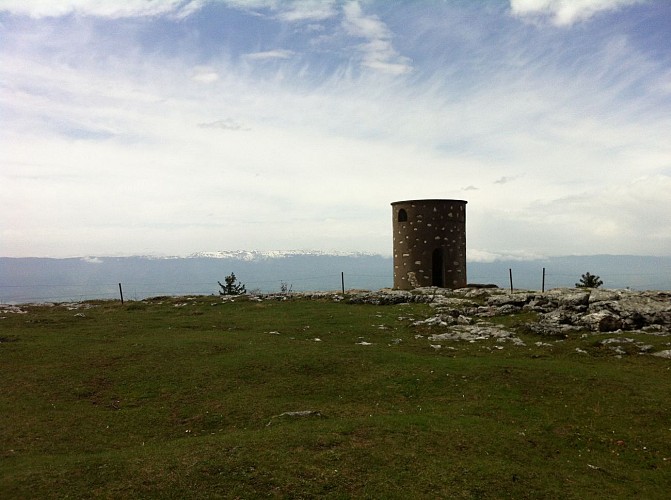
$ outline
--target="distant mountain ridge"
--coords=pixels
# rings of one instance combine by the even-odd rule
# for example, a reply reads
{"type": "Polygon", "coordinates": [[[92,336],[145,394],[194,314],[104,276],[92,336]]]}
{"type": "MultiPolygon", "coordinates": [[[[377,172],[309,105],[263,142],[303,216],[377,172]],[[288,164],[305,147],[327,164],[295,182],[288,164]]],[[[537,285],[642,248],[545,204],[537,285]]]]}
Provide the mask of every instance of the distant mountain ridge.
{"type": "Polygon", "coordinates": [[[222,251],[211,251],[199,252],[188,255],[186,258],[207,258],[230,259],[237,259],[247,261],[274,259],[280,259],[289,257],[304,256],[326,256],[349,257],[362,257],[379,256],[380,254],[361,252],[348,252],[332,251],[310,250],[271,250],[267,251],[247,250],[238,250],[230,251],[224,250],[222,251]]]}
{"type": "MultiPolygon", "coordinates": [[[[146,297],[164,295],[217,294],[219,289],[218,283],[233,271],[249,291],[278,292],[283,285],[294,291],[324,291],[341,289],[343,277],[346,289],[363,289],[374,290],[391,287],[393,283],[393,257],[359,252],[293,251],[238,251],[201,252],[184,257],[131,256],[127,257],[105,257],[91,256],[61,259],[45,258],[0,258],[0,302],[17,303],[119,298],[119,282],[126,299],[141,299],[146,297]]],[[[545,271],[545,289],[574,286],[584,272],[599,275],[604,282],[604,288],[630,288],[636,290],[671,290],[671,257],[594,255],[554,257],[528,260],[492,260],[484,262],[467,261],[468,283],[491,283],[503,288],[510,288],[510,275],[512,271],[514,289],[542,290],[543,267],[545,271]]]]}

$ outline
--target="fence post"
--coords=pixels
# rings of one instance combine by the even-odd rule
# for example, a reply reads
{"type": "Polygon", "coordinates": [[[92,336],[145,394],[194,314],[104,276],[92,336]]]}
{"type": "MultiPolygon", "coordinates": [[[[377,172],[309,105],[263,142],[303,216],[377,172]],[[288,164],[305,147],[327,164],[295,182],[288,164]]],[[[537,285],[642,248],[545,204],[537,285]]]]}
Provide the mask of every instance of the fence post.
{"type": "Polygon", "coordinates": [[[544,293],[545,285],[545,272],[546,270],[544,266],[542,269],[542,293],[544,293]]]}
{"type": "Polygon", "coordinates": [[[512,292],[513,294],[513,281],[512,270],[513,269],[509,268],[510,287],[511,294],[512,292]]]}
{"type": "Polygon", "coordinates": [[[344,276],[344,272],[341,272],[341,277],[342,293],[345,294],[345,287],[344,276]]]}
{"type": "Polygon", "coordinates": [[[123,296],[122,285],[120,282],[118,285],[119,286],[119,290],[121,302],[122,306],[124,304],[124,300],[123,296]]]}

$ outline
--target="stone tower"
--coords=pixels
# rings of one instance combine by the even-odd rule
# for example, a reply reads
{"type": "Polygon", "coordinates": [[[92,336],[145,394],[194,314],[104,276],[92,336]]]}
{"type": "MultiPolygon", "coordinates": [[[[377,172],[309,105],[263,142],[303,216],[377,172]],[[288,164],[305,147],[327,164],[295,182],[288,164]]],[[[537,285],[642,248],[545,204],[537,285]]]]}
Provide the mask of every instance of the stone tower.
{"type": "Polygon", "coordinates": [[[434,286],[453,289],[465,287],[467,283],[466,270],[466,201],[443,199],[397,201],[392,203],[393,223],[393,245],[394,289],[408,290],[425,286],[434,286]]]}

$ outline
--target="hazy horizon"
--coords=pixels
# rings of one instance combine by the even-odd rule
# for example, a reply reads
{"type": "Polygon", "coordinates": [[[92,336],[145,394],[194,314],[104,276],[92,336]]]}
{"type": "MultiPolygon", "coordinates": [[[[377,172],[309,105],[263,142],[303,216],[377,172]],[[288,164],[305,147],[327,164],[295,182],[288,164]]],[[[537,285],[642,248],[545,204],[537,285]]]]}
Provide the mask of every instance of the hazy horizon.
{"type": "MultiPolygon", "coordinates": [[[[344,256],[320,254],[314,255],[294,254],[272,258],[251,258],[247,255],[231,255],[227,258],[200,257],[190,258],[176,257],[162,258],[142,256],[116,257],[77,257],[64,259],[42,258],[14,258],[0,257],[0,302],[14,302],[80,300],[99,298],[119,298],[119,282],[123,285],[124,295],[129,299],[166,295],[217,294],[217,280],[221,281],[232,272],[252,291],[278,292],[284,282],[295,291],[338,290],[344,275],[347,289],[378,289],[392,286],[393,264],[391,256],[371,255],[344,256]]],[[[586,271],[598,275],[604,280],[604,288],[629,288],[637,290],[671,290],[671,257],[601,256],[567,256],[533,260],[467,261],[467,278],[469,283],[493,283],[503,288],[509,287],[509,273],[512,269],[515,289],[541,290],[544,267],[546,289],[573,286],[586,271]]]]}
{"type": "MultiPolygon", "coordinates": [[[[134,257],[156,259],[170,259],[177,258],[181,259],[197,257],[202,258],[234,258],[236,254],[248,253],[271,257],[276,254],[281,256],[300,255],[345,256],[376,256],[389,259],[393,257],[392,251],[386,252],[373,252],[341,250],[323,250],[322,249],[283,249],[261,250],[238,249],[232,250],[209,250],[180,254],[171,254],[163,252],[139,253],[123,253],[75,254],[59,256],[49,255],[24,255],[18,256],[0,255],[0,258],[11,259],[79,259],[93,262],[97,259],[112,258],[130,258],[134,257]],[[222,257],[213,254],[224,254],[229,257],[222,257]]],[[[552,255],[538,255],[473,251],[467,249],[467,261],[484,263],[521,261],[539,261],[551,259],[572,258],[612,257],[633,258],[654,258],[671,259],[671,255],[648,255],[599,253],[552,255]]]]}

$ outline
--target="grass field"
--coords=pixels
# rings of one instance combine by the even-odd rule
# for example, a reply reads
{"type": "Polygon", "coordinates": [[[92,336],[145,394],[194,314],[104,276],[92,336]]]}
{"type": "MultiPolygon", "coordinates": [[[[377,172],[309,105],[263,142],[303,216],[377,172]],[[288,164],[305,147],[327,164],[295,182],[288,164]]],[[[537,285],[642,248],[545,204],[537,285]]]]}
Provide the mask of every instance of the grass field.
{"type": "MultiPolygon", "coordinates": [[[[353,498],[668,498],[671,490],[671,361],[646,355],[614,356],[591,335],[557,339],[519,333],[526,346],[497,345],[495,341],[443,342],[443,349],[432,348],[426,335],[442,331],[410,324],[431,314],[428,305],[371,306],[321,300],[254,301],[241,298],[225,303],[216,297],[159,298],[141,302],[94,302],[78,305],[24,306],[25,314],[0,314],[0,498],[213,498],[353,498]]],[[[667,350],[671,338],[648,336],[645,341],[667,350]]],[[[512,327],[526,318],[507,317],[498,320],[512,327]]]]}

